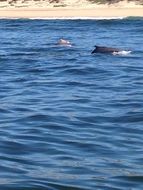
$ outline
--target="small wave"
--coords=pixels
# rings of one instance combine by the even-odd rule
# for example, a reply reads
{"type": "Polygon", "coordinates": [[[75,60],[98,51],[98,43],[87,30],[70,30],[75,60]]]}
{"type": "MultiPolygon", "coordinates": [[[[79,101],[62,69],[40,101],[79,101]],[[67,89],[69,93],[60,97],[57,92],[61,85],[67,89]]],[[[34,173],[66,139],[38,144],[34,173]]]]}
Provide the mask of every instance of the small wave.
{"type": "Polygon", "coordinates": [[[0,17],[0,20],[6,20],[4,19],[11,20],[18,20],[23,18],[13,17],[0,17]]]}
{"type": "Polygon", "coordinates": [[[20,17],[22,18],[16,17],[10,17],[12,18],[6,17],[1,17],[0,19],[18,19],[16,20],[23,19],[38,20],[113,20],[124,19],[128,17],[38,17],[24,18],[20,17]]]}
{"type": "Polygon", "coordinates": [[[123,50],[124,51],[114,52],[113,51],[113,55],[127,55],[131,53],[131,51],[127,51],[123,50]]]}
{"type": "Polygon", "coordinates": [[[34,20],[38,19],[49,20],[55,20],[53,19],[58,20],[106,20],[119,19],[123,19],[127,17],[38,17],[34,18],[28,18],[34,20]]]}

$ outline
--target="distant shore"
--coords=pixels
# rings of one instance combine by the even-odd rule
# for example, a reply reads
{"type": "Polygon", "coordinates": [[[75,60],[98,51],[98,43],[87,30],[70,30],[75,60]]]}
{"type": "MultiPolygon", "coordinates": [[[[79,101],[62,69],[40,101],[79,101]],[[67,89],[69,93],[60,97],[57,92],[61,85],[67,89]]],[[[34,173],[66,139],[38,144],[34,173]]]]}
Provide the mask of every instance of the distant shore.
{"type": "Polygon", "coordinates": [[[136,17],[143,17],[143,8],[100,8],[65,8],[61,7],[63,8],[1,8],[0,11],[0,18],[63,18],[74,17],[72,18],[79,17],[127,17],[131,16],[136,17]]]}

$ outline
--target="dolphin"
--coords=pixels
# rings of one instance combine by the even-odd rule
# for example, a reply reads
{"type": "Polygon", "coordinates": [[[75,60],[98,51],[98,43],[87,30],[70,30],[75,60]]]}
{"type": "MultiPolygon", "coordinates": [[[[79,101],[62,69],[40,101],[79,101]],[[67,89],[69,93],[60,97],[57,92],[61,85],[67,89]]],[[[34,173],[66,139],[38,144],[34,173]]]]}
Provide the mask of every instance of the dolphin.
{"type": "Polygon", "coordinates": [[[116,48],[108,47],[102,46],[98,46],[96,45],[94,50],[91,52],[92,54],[97,53],[104,53],[111,54],[120,52],[123,50],[116,48]]]}
{"type": "Polygon", "coordinates": [[[60,39],[57,44],[63,46],[71,46],[71,45],[70,41],[64,39],[60,39]]]}

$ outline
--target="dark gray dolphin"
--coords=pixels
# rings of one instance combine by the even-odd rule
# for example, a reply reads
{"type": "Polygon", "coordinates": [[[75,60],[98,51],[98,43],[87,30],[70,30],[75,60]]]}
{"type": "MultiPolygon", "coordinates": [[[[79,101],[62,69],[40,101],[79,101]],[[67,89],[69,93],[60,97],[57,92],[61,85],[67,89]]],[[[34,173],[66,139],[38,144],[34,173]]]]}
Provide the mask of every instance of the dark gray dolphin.
{"type": "Polygon", "coordinates": [[[101,46],[97,46],[96,44],[94,51],[93,49],[92,54],[97,53],[109,53],[107,54],[117,53],[123,50],[121,50],[121,49],[109,47],[101,46]]]}

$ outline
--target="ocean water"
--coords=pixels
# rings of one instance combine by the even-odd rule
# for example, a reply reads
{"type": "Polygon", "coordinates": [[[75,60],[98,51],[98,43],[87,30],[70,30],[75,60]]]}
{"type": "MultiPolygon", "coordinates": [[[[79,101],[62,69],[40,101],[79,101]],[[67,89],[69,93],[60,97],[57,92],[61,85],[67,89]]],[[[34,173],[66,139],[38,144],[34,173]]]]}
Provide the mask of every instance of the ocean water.
{"type": "Polygon", "coordinates": [[[103,19],[63,19],[59,20],[55,19],[36,19],[0,19],[0,98],[1,102],[0,107],[0,190],[143,190],[143,18],[133,18],[103,19]],[[127,54],[114,55],[110,54],[91,54],[95,44],[120,48],[131,53],[127,54]],[[56,44],[60,38],[64,38],[72,42],[72,46],[60,46],[56,44]]]}

